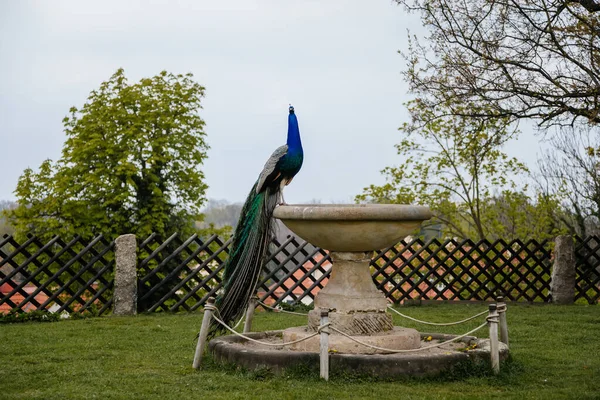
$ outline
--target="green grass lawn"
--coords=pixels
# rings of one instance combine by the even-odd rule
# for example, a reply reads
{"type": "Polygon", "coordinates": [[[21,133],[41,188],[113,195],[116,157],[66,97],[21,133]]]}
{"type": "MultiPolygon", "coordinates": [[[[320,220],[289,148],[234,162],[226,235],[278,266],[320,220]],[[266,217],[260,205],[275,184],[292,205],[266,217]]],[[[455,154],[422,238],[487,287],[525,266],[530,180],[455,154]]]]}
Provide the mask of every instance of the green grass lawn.
{"type": "MultiPolygon", "coordinates": [[[[214,365],[210,360],[200,372],[191,368],[195,345],[194,337],[200,326],[202,314],[158,314],[133,317],[109,317],[48,323],[21,323],[0,325],[0,399],[131,399],[315,399],[479,399],[484,398],[513,399],[600,399],[600,306],[509,305],[508,314],[512,360],[498,377],[483,374],[459,379],[415,379],[391,382],[363,379],[359,377],[335,376],[328,382],[321,381],[312,373],[275,377],[264,371],[252,373],[214,365]]],[[[482,305],[450,305],[444,304],[402,308],[402,312],[418,318],[434,321],[453,321],[472,315],[486,307],[482,305]]],[[[305,324],[305,317],[261,312],[255,316],[254,330],[278,329],[305,324]]],[[[440,331],[451,333],[463,333],[481,323],[476,320],[453,329],[447,327],[440,331]]],[[[396,317],[395,323],[418,328],[423,331],[434,331],[396,317]]]]}

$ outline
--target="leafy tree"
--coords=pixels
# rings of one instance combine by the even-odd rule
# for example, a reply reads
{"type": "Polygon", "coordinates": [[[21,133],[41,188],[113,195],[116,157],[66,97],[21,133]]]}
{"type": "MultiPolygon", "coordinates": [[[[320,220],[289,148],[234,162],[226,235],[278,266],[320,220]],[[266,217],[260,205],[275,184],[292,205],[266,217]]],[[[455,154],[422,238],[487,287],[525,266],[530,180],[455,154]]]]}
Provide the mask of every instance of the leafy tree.
{"type": "Polygon", "coordinates": [[[62,151],[62,156],[56,163],[49,160],[43,162],[37,173],[28,167],[19,180],[15,191],[19,206],[7,212],[7,217],[19,233],[34,233],[44,238],[57,234],[85,234],[92,236],[101,233],[112,237],[126,233],[134,233],[143,238],[154,231],[164,237],[176,231],[190,234],[205,198],[204,174],[198,169],[206,157],[208,146],[205,141],[204,122],[198,114],[205,88],[192,80],[192,74],[176,75],[164,71],[151,78],[145,78],[136,83],[129,83],[123,70],[119,69],[110,79],[91,92],[82,108],[72,107],[63,121],[67,138],[62,151]]]}
{"type": "Polygon", "coordinates": [[[494,0],[395,0],[409,10],[420,14],[422,22],[429,32],[424,41],[413,40],[410,47],[406,75],[413,91],[431,106],[449,104],[453,115],[517,119],[524,118],[536,118],[542,126],[572,124],[577,118],[586,123],[597,124],[600,120],[598,104],[600,97],[600,3],[596,0],[494,0]],[[479,107],[468,108],[461,107],[466,103],[472,103],[479,107]]]}
{"type": "Polygon", "coordinates": [[[431,109],[423,102],[416,100],[407,105],[412,118],[411,123],[405,123],[400,129],[404,134],[404,138],[396,147],[403,160],[402,166],[385,168],[382,172],[389,182],[381,186],[372,185],[357,197],[357,201],[365,201],[428,205],[436,215],[432,223],[442,222],[448,235],[464,238],[487,238],[495,228],[485,211],[494,191],[502,188],[514,189],[515,185],[509,177],[527,171],[525,165],[501,151],[502,145],[516,133],[508,129],[507,120],[495,119],[475,119],[463,117],[432,118],[438,110],[431,109]]]}
{"type": "Polygon", "coordinates": [[[485,200],[484,224],[487,228],[489,239],[502,239],[506,240],[521,239],[534,239],[539,240],[552,239],[561,234],[567,233],[567,227],[563,222],[564,212],[557,197],[538,192],[533,200],[525,191],[515,191],[505,190],[501,194],[493,196],[485,200]]]}

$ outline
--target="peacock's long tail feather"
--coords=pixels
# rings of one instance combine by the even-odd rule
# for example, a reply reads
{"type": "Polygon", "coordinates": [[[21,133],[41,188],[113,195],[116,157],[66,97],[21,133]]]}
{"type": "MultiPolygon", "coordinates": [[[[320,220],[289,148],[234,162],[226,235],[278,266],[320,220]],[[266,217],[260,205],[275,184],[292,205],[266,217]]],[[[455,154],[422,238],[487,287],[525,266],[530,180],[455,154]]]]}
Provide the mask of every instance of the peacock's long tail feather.
{"type": "MultiPolygon", "coordinates": [[[[255,183],[243,206],[230,248],[229,255],[224,268],[224,284],[223,291],[215,300],[221,319],[230,326],[233,326],[246,310],[250,298],[254,293],[264,261],[267,248],[272,236],[272,214],[278,202],[279,186],[266,186],[263,191],[256,193],[257,182],[255,183]]],[[[211,336],[224,329],[217,325],[212,325],[211,336]]]]}

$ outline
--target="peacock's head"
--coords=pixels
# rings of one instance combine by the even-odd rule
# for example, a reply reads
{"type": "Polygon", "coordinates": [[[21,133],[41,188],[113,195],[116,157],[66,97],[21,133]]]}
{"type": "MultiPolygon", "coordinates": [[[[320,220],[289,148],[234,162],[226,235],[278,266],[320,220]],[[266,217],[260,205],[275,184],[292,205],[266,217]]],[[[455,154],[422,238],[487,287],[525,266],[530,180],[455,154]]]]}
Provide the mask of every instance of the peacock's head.
{"type": "Polygon", "coordinates": [[[289,105],[289,112],[290,114],[294,114],[294,107],[291,105],[289,105]]]}

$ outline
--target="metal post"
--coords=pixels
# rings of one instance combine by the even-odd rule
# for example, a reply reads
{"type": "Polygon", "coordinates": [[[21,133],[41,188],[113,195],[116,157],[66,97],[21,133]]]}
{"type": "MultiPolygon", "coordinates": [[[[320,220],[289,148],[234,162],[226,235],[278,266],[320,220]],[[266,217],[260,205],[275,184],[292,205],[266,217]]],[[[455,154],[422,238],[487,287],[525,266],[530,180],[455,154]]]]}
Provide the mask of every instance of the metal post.
{"type": "Polygon", "coordinates": [[[212,317],[215,300],[214,296],[209,298],[207,301],[207,305],[204,310],[204,313],[202,323],[200,330],[194,358],[193,363],[193,368],[197,370],[200,366],[210,325],[212,317]]]}
{"type": "Polygon", "coordinates": [[[328,313],[330,312],[323,310],[321,313],[320,325],[322,326],[320,336],[320,377],[327,381],[329,380],[329,330],[328,326],[324,326],[329,323],[328,313]]]}
{"type": "Polygon", "coordinates": [[[499,315],[500,333],[500,341],[508,346],[509,342],[508,335],[508,331],[506,314],[507,306],[505,302],[503,296],[498,296],[497,301],[497,310],[499,315]]]}
{"type": "Polygon", "coordinates": [[[499,353],[498,332],[498,321],[497,304],[490,304],[489,306],[488,323],[489,327],[490,345],[490,350],[491,364],[494,374],[498,374],[500,367],[499,353]]]}
{"type": "Polygon", "coordinates": [[[254,296],[253,295],[250,299],[246,313],[244,326],[243,333],[246,333],[251,332],[252,328],[252,322],[255,309],[258,301],[258,297],[254,296]]]}

